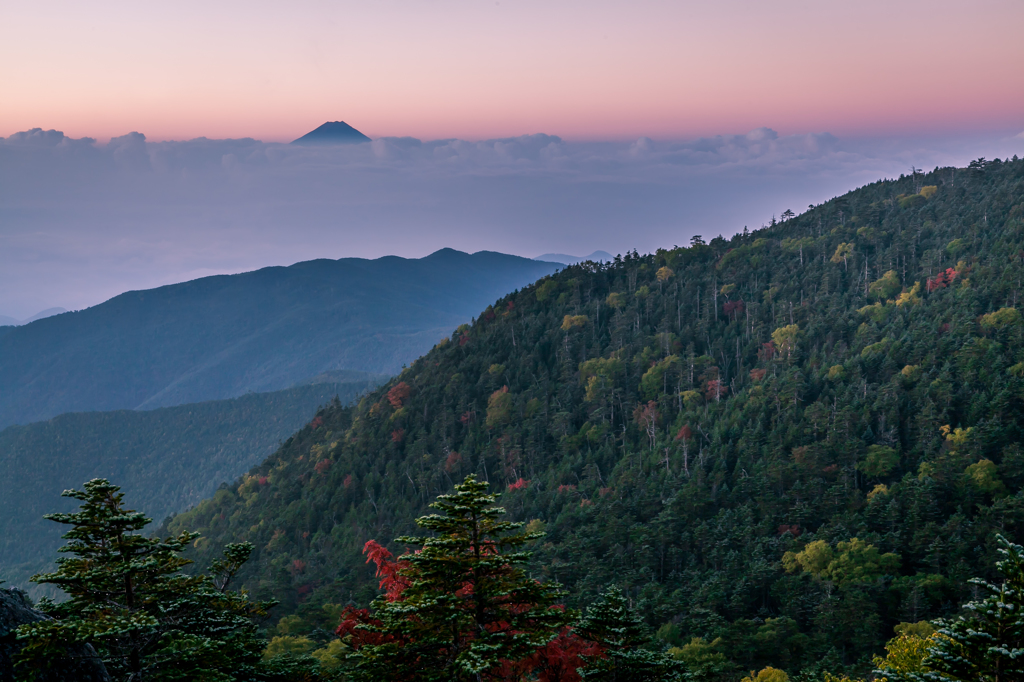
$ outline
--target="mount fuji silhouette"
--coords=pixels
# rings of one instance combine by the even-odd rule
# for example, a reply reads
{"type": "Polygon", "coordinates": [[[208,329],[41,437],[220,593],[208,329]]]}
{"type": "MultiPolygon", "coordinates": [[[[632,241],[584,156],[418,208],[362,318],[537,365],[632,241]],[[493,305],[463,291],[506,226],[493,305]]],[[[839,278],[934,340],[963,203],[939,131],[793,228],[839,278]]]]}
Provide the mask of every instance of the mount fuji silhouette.
{"type": "Polygon", "coordinates": [[[314,130],[293,141],[291,144],[302,145],[320,145],[353,144],[371,141],[369,137],[342,121],[326,122],[314,130]]]}

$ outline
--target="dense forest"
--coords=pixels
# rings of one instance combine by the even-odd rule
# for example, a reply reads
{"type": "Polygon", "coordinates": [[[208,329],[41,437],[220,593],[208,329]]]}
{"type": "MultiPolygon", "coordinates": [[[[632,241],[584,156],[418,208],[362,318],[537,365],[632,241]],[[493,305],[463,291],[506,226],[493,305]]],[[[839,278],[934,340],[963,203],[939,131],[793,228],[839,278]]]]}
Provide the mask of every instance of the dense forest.
{"type": "Polygon", "coordinates": [[[70,503],[61,504],[60,492],[95,477],[111,477],[129,488],[129,502],[160,520],[172,513],[183,510],[212,495],[220,484],[230,481],[275,451],[283,440],[308,421],[318,408],[337,399],[347,405],[386,377],[350,371],[323,377],[323,381],[282,391],[253,394],[230,400],[212,401],[147,411],[88,412],[65,414],[45,422],[6,428],[0,432],[0,578],[37,596],[43,592],[39,587],[30,588],[27,578],[47,566],[60,544],[60,529],[42,518],[46,512],[70,510],[70,503]]]}
{"type": "Polygon", "coordinates": [[[826,669],[866,672],[896,627],[952,615],[978,592],[970,577],[997,580],[997,533],[1018,540],[1024,531],[1024,409],[1024,327],[1017,306],[1024,266],[1024,163],[1015,157],[879,181],[758,230],[660,251],[573,266],[501,299],[355,407],[328,406],[259,467],[167,524],[166,532],[200,531],[191,551],[204,566],[229,543],[251,541],[255,550],[238,575],[256,598],[279,600],[270,635],[326,643],[343,606],[366,607],[378,593],[378,580],[361,551],[370,539],[401,555],[396,537],[409,534],[428,503],[471,473],[500,491],[510,519],[547,534],[534,542],[530,572],[564,585],[568,607],[584,607],[614,584],[666,646],[703,646],[727,661],[725,677],[768,666],[805,676],[826,669]]]}

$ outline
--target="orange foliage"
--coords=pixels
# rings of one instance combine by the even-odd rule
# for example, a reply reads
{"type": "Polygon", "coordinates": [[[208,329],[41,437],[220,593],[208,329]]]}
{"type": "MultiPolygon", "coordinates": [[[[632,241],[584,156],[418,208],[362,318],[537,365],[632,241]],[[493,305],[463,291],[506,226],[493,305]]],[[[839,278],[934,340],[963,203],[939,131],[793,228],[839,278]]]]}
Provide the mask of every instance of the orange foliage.
{"type": "Polygon", "coordinates": [[[389,390],[387,396],[388,401],[394,409],[398,409],[402,407],[403,403],[409,396],[411,392],[411,389],[405,381],[399,383],[389,390]]]}

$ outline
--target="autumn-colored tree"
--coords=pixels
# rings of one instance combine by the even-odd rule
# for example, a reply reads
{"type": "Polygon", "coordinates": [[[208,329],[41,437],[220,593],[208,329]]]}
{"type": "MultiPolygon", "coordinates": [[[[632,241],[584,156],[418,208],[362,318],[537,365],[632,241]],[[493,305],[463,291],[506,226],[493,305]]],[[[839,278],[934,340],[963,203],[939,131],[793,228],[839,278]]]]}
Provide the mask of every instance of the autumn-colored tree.
{"type": "Polygon", "coordinates": [[[523,567],[531,555],[522,548],[544,534],[522,531],[523,524],[499,520],[505,509],[493,506],[498,494],[487,494],[488,485],[471,474],[450,494],[439,496],[431,506],[443,513],[417,518],[417,525],[432,535],[399,538],[400,542],[419,548],[393,561],[387,551],[375,543],[366,545],[366,553],[376,565],[384,594],[373,602],[373,612],[351,610],[337,632],[356,653],[352,676],[357,680],[462,681],[500,679],[507,664],[525,660],[549,644],[572,616],[555,604],[563,593],[554,585],[528,578],[523,567]]]}
{"type": "Polygon", "coordinates": [[[392,407],[397,410],[401,408],[404,402],[411,395],[411,388],[406,382],[402,381],[397,384],[388,391],[387,398],[392,407]]]}

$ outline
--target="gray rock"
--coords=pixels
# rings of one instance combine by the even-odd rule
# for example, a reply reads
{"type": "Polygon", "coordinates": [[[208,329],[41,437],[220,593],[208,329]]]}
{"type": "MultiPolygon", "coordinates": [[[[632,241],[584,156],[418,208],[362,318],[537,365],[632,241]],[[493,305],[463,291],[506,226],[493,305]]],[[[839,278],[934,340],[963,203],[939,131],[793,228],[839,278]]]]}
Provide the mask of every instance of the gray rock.
{"type": "MultiPolygon", "coordinates": [[[[47,620],[47,616],[31,608],[31,604],[26,595],[21,590],[0,588],[0,682],[13,682],[24,677],[15,678],[13,659],[23,645],[15,639],[15,631],[19,625],[47,620]]],[[[45,669],[41,668],[36,671],[35,682],[110,682],[110,677],[95,650],[89,644],[78,644],[67,647],[65,656],[48,659],[48,665],[45,669]]]]}

